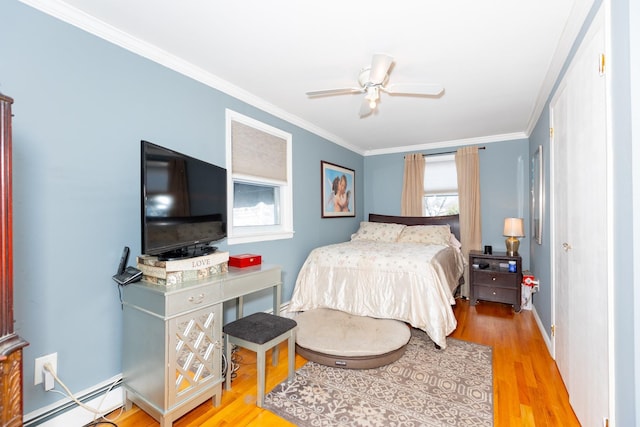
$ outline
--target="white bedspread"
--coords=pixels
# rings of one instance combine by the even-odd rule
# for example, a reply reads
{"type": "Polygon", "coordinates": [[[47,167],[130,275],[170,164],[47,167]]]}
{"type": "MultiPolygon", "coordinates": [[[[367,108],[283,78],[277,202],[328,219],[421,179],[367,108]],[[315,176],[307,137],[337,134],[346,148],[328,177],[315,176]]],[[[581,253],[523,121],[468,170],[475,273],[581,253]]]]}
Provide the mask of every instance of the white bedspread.
{"type": "Polygon", "coordinates": [[[299,273],[288,311],[306,311],[318,308],[330,308],[356,315],[400,320],[425,331],[434,342],[442,348],[446,348],[446,338],[456,327],[457,323],[451,306],[455,303],[453,292],[463,271],[463,257],[457,249],[447,246],[412,243],[386,243],[358,240],[316,248],[310,254],[299,273]]]}

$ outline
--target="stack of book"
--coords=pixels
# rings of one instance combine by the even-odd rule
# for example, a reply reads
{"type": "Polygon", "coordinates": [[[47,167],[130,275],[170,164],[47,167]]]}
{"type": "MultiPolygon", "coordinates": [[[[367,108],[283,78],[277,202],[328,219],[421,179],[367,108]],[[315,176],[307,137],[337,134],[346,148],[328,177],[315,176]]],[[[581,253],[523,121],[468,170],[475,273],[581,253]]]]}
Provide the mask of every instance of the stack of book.
{"type": "Polygon", "coordinates": [[[211,254],[203,256],[178,260],[160,261],[157,257],[148,255],[141,255],[137,257],[137,268],[143,273],[142,280],[148,282],[160,285],[172,285],[194,280],[199,280],[219,274],[224,273],[228,271],[228,266],[229,252],[217,251],[211,254]]]}

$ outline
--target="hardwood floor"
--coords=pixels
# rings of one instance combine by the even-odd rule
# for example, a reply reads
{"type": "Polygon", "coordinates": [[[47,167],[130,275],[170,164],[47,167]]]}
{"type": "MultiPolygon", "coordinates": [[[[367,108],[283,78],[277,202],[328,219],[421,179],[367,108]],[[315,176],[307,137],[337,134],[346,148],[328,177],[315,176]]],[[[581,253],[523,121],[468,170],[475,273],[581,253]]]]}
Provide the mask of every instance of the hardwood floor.
{"type": "MultiPolygon", "coordinates": [[[[569,404],[567,393],[554,361],[550,357],[531,311],[523,310],[516,314],[508,305],[482,302],[472,308],[466,300],[458,300],[455,310],[458,326],[452,337],[493,347],[494,405],[494,427],[513,426],[560,426],[567,427],[580,425],[569,404]]],[[[242,358],[239,372],[231,391],[223,393],[220,408],[213,408],[209,400],[175,422],[174,427],[201,426],[205,427],[222,426],[289,426],[293,425],[269,412],[256,407],[256,384],[255,353],[242,349],[238,352],[242,358]]],[[[136,406],[131,410],[123,413],[115,421],[119,427],[156,427],[158,423],[136,406]]],[[[266,388],[270,390],[287,377],[286,346],[283,342],[280,353],[280,362],[276,368],[268,362],[266,388]]],[[[296,370],[306,362],[299,354],[296,358],[296,370]]],[[[116,411],[108,418],[113,419],[120,411],[116,411]]]]}

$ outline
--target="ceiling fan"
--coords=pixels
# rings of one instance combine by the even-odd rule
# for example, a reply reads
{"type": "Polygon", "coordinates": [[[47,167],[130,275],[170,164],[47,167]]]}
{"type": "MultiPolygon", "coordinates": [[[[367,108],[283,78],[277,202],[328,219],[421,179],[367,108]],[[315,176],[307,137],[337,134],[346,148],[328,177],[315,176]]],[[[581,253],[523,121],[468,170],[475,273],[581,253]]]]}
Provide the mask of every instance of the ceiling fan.
{"type": "Polygon", "coordinates": [[[418,96],[437,96],[441,94],[444,89],[441,85],[433,84],[423,84],[401,83],[386,85],[389,78],[389,73],[391,66],[394,62],[394,58],[385,54],[374,54],[372,60],[371,66],[361,70],[358,79],[358,87],[351,87],[321,90],[306,92],[307,96],[314,97],[359,93],[365,93],[360,109],[359,114],[361,118],[369,115],[375,110],[380,98],[380,92],[385,92],[391,95],[418,96]]]}

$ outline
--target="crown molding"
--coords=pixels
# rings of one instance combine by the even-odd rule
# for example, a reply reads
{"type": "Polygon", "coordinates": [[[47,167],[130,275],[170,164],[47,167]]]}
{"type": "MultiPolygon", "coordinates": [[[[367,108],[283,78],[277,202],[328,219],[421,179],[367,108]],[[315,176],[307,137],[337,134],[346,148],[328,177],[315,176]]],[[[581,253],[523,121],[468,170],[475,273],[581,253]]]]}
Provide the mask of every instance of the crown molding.
{"type": "Polygon", "coordinates": [[[570,17],[549,67],[526,128],[525,132],[421,144],[385,149],[365,150],[329,132],[254,95],[243,89],[165,51],[156,46],[136,38],[60,0],[19,0],[25,4],[138,55],[168,68],[286,121],[353,152],[365,156],[396,153],[416,150],[435,149],[527,138],[533,130],[544,108],[584,21],[596,0],[576,0],[570,17]]]}
{"type": "Polygon", "coordinates": [[[38,10],[134,53],[224,93],[308,131],[358,154],[363,155],[364,151],[360,148],[327,131],[256,96],[243,89],[167,52],[152,44],[145,42],[69,5],[62,0],[20,0],[21,2],[38,10]]]}
{"type": "Polygon", "coordinates": [[[412,145],[401,147],[397,147],[386,149],[369,150],[365,152],[364,156],[370,156],[388,154],[405,153],[409,151],[415,151],[430,150],[457,147],[484,144],[488,144],[496,142],[501,142],[522,139],[527,139],[528,135],[522,132],[518,132],[514,133],[471,138],[430,143],[412,145]]]}
{"type": "Polygon", "coordinates": [[[540,117],[546,105],[575,42],[577,37],[581,30],[589,13],[597,0],[575,0],[574,4],[553,56],[532,111],[525,132],[528,136],[531,134],[540,117]]]}

